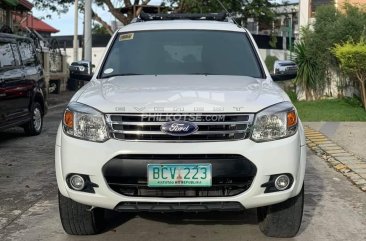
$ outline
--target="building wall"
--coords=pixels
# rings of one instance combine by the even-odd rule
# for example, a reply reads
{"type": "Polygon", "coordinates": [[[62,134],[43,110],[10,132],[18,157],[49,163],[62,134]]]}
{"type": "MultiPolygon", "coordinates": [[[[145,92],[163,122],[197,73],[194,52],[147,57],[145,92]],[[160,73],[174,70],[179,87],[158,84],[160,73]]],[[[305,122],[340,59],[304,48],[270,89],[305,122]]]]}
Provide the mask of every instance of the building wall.
{"type": "Polygon", "coordinates": [[[285,60],[289,59],[290,53],[290,52],[286,50],[268,49],[259,49],[259,52],[262,59],[265,60],[267,56],[274,56],[278,58],[280,60],[285,60]]]}
{"type": "MultiPolygon", "coordinates": [[[[94,64],[95,66],[99,66],[98,65],[101,60],[106,48],[104,47],[93,47],[92,50],[92,64],[94,64]]],[[[66,48],[67,62],[69,64],[71,64],[73,61],[73,48],[66,48]]],[[[81,60],[82,53],[82,49],[80,47],[78,52],[79,58],[77,59],[81,60]]]]}
{"type": "Polygon", "coordinates": [[[338,8],[342,8],[342,7],[345,3],[349,3],[353,5],[366,5],[366,0],[334,0],[335,6],[338,8]]]}
{"type": "Polygon", "coordinates": [[[0,26],[3,25],[5,25],[6,21],[6,11],[0,7],[0,26]]]}
{"type": "Polygon", "coordinates": [[[362,5],[366,6],[366,0],[299,0],[300,7],[299,14],[300,15],[299,20],[300,27],[302,26],[306,26],[314,21],[314,14],[316,10],[317,7],[322,5],[329,4],[334,4],[336,8],[340,9],[341,8],[343,7],[345,3],[349,3],[353,5],[364,6],[362,5]]]}

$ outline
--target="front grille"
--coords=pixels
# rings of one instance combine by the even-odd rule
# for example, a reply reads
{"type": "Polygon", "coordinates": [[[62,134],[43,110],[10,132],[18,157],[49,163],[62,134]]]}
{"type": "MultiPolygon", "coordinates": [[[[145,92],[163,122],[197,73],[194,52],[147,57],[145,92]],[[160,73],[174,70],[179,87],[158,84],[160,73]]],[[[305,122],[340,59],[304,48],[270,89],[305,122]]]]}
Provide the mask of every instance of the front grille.
{"type": "Polygon", "coordinates": [[[289,66],[291,67],[287,67],[286,70],[289,71],[296,71],[298,68],[295,66],[289,66]]]}
{"type": "Polygon", "coordinates": [[[250,128],[253,122],[254,114],[108,114],[106,119],[109,127],[111,136],[116,139],[135,141],[172,141],[176,142],[209,141],[229,141],[245,139],[249,137],[250,128]],[[197,125],[198,127],[198,131],[188,136],[172,136],[161,131],[161,127],[164,123],[172,121],[188,121],[197,125]]]}
{"type": "Polygon", "coordinates": [[[129,180],[118,179],[118,182],[109,182],[108,184],[111,188],[113,190],[123,195],[127,196],[150,197],[164,197],[168,198],[181,197],[228,197],[237,195],[247,190],[250,186],[252,182],[252,178],[242,178],[235,180],[231,178],[213,178],[213,187],[202,187],[189,188],[185,187],[171,188],[154,188],[148,187],[145,179],[141,179],[129,180]],[[127,182],[135,182],[130,184],[127,182]]]}
{"type": "Polygon", "coordinates": [[[168,198],[181,197],[225,197],[237,195],[249,189],[256,173],[256,168],[254,164],[241,155],[231,154],[162,154],[157,155],[141,154],[136,155],[126,154],[117,156],[106,163],[103,169],[103,174],[110,188],[116,192],[125,196],[148,197],[164,197],[168,198]],[[199,163],[210,163],[212,166],[212,187],[188,187],[152,188],[147,186],[147,164],[167,164],[199,163]]]}

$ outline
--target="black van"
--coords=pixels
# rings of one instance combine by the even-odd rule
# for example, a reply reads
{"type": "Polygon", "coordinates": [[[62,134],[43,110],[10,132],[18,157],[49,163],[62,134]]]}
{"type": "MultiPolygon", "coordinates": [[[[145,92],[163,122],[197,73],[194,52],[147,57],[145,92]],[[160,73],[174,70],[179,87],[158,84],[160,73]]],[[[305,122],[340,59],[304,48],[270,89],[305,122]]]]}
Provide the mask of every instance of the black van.
{"type": "Polygon", "coordinates": [[[37,56],[35,47],[31,39],[9,34],[0,33],[0,130],[15,126],[20,126],[24,128],[26,134],[31,136],[41,134],[43,123],[43,117],[47,111],[47,94],[42,65],[37,56]]]}

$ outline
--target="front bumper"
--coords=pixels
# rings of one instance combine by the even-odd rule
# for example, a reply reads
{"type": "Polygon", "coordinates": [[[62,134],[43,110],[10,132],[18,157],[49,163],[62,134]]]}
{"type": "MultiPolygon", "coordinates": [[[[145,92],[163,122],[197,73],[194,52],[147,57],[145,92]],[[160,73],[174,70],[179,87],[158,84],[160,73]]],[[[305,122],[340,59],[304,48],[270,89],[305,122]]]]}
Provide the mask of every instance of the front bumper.
{"type": "Polygon", "coordinates": [[[306,151],[301,124],[299,130],[294,136],[280,140],[262,143],[256,143],[248,139],[237,141],[194,143],[170,143],[148,142],[136,142],[122,141],[111,139],[104,143],[97,143],[80,140],[65,135],[60,126],[57,136],[55,154],[56,174],[58,186],[61,194],[72,199],[77,202],[96,207],[111,209],[116,209],[120,203],[178,203],[237,202],[246,208],[252,208],[274,204],[284,201],[298,194],[302,187],[304,178],[306,158],[306,151]],[[108,185],[103,175],[103,166],[116,156],[127,154],[154,154],[158,155],[165,154],[236,154],[241,155],[251,161],[257,168],[256,174],[249,189],[238,195],[227,197],[181,197],[177,198],[125,196],[113,191],[108,185]],[[71,173],[77,173],[89,175],[91,181],[99,186],[94,193],[78,192],[69,188],[66,183],[66,176],[71,173]],[[271,175],[290,172],[294,179],[291,188],[284,191],[268,193],[264,193],[265,188],[260,186],[268,181],[271,175]]]}

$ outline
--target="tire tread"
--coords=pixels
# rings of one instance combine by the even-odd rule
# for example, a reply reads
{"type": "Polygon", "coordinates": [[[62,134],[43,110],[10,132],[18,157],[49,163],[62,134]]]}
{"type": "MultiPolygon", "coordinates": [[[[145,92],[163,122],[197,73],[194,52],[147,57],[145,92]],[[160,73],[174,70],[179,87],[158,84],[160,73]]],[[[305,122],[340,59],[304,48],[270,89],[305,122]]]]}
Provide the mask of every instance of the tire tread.
{"type": "Polygon", "coordinates": [[[270,237],[285,238],[289,238],[295,236],[299,230],[301,225],[303,213],[304,197],[304,186],[300,193],[296,196],[287,200],[287,201],[278,204],[270,205],[272,206],[258,208],[258,213],[259,225],[260,229],[265,235],[270,237]]]}
{"type": "Polygon", "coordinates": [[[43,115],[42,118],[42,123],[41,127],[39,131],[36,131],[33,124],[33,111],[37,106],[42,112],[42,108],[40,104],[41,103],[35,102],[33,105],[31,110],[32,116],[31,120],[23,125],[24,131],[27,136],[35,136],[41,134],[43,126],[43,115]]]}
{"type": "Polygon", "coordinates": [[[102,229],[101,221],[103,221],[99,219],[103,219],[103,213],[101,209],[87,210],[91,207],[76,202],[69,198],[65,197],[60,193],[58,194],[59,204],[59,211],[62,225],[66,233],[73,235],[91,235],[100,233],[102,229]]]}

